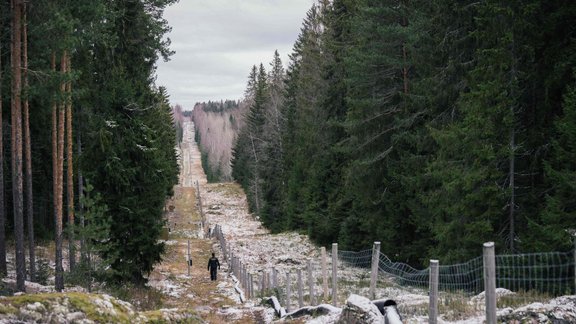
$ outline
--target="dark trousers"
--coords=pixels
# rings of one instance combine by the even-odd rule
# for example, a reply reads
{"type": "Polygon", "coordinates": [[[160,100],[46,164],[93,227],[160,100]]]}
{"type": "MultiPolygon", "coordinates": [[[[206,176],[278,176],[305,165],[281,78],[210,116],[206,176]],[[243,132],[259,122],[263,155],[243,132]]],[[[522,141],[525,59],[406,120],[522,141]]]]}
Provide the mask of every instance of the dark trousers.
{"type": "Polygon", "coordinates": [[[217,278],[217,268],[211,268],[210,271],[210,276],[212,281],[215,281],[217,278]]]}

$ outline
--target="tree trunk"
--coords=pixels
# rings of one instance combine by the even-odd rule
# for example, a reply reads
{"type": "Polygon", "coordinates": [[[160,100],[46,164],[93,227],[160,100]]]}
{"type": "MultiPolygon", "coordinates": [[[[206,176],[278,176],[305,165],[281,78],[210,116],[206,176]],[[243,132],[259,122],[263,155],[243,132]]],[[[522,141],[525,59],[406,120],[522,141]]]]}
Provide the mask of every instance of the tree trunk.
{"type": "Polygon", "coordinates": [[[251,143],[254,159],[254,171],[253,190],[255,198],[256,215],[260,215],[260,208],[259,187],[259,171],[258,158],[252,134],[250,134],[251,143]]]}
{"type": "Polygon", "coordinates": [[[12,77],[11,126],[12,173],[13,199],[14,225],[14,229],[16,244],[16,289],[19,291],[25,291],[25,278],[26,274],[24,246],[23,201],[22,156],[22,105],[21,101],[22,83],[21,63],[22,31],[22,0],[13,0],[12,5],[12,55],[11,59],[12,77]]]}
{"type": "MultiPolygon", "coordinates": [[[[66,130],[67,152],[67,211],[68,215],[69,241],[69,266],[71,272],[75,267],[76,262],[75,241],[75,231],[74,227],[75,223],[74,216],[74,196],[73,165],[73,154],[72,121],[72,105],[71,80],[68,80],[66,87],[67,96],[66,99],[66,130]]],[[[67,70],[70,74],[71,68],[71,61],[70,57],[67,57],[67,70]]]]}
{"type": "MultiPolygon", "coordinates": [[[[27,95],[23,102],[23,125],[25,156],[25,178],[26,184],[25,188],[26,192],[26,212],[28,232],[29,260],[29,271],[30,281],[35,281],[35,250],[33,206],[32,168],[31,157],[31,141],[29,119],[29,101],[27,95]]],[[[23,4],[23,29],[22,33],[23,45],[23,76],[24,88],[28,90],[28,60],[27,27],[27,20],[26,3],[23,4]]]]}
{"type": "MultiPolygon", "coordinates": [[[[0,56],[0,277],[4,277],[7,273],[6,252],[5,222],[6,218],[4,204],[4,165],[3,142],[3,134],[2,101],[2,73],[1,54],[0,56]]],[[[2,17],[2,13],[0,10],[0,17],[2,17]]],[[[0,20],[0,26],[2,26],[1,19],[0,20]]],[[[1,43],[0,46],[1,49],[1,43]]]]}
{"type": "MultiPolygon", "coordinates": [[[[58,123],[58,104],[54,101],[52,104],[52,135],[53,189],[53,198],[55,225],[55,239],[56,243],[55,260],[55,289],[60,292],[64,288],[63,279],[62,256],[62,196],[59,190],[61,186],[59,167],[59,139],[58,132],[59,128],[58,123]]],[[[56,72],[56,58],[55,53],[52,53],[51,66],[53,72],[56,72]]]]}
{"type": "MultiPolygon", "coordinates": [[[[84,195],[83,182],[83,176],[82,171],[79,166],[77,169],[78,174],[77,177],[78,186],[79,204],[78,214],[80,221],[80,226],[83,234],[84,233],[85,223],[83,211],[84,211],[83,199],[84,195]]],[[[80,235],[80,262],[85,264],[88,260],[86,250],[86,244],[84,235],[80,235]]],[[[77,154],[79,160],[82,155],[82,144],[81,133],[79,130],[76,134],[77,140],[77,154]]],[[[81,120],[82,119],[78,118],[78,130],[82,129],[81,128],[81,120]]]]}

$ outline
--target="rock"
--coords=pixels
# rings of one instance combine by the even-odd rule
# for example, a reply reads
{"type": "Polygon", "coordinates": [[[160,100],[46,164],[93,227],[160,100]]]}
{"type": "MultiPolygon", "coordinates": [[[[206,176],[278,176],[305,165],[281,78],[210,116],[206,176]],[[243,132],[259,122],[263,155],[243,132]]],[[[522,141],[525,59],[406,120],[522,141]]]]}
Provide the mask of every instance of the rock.
{"type": "Polygon", "coordinates": [[[384,316],[378,311],[378,307],[367,298],[358,295],[352,294],[346,302],[346,305],[343,309],[337,323],[342,324],[385,324],[384,316]]]}
{"type": "Polygon", "coordinates": [[[323,316],[328,315],[332,313],[341,313],[342,309],[326,304],[320,304],[322,305],[315,306],[303,307],[294,311],[290,313],[286,314],[286,319],[294,319],[304,317],[311,317],[313,318],[319,316],[323,316]]]}
{"type": "Polygon", "coordinates": [[[576,323],[576,296],[562,296],[551,300],[548,304],[538,303],[533,303],[517,309],[498,317],[498,322],[514,323],[512,322],[525,323],[548,323],[561,324],[576,323]]]}

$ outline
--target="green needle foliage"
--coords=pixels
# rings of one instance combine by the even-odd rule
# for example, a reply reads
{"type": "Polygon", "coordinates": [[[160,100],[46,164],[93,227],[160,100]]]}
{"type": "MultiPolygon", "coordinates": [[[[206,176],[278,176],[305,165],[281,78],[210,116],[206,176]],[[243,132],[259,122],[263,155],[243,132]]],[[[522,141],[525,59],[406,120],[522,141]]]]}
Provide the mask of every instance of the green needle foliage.
{"type": "Polygon", "coordinates": [[[259,89],[255,67],[248,82],[247,99],[254,103],[245,128],[241,129],[234,151],[233,176],[249,193],[250,206],[272,231],[295,230],[307,233],[319,244],[340,243],[342,249],[367,249],[375,241],[382,241],[382,252],[414,265],[423,265],[432,257],[447,262],[460,262],[478,256],[482,242],[495,241],[500,249],[512,253],[570,249],[576,227],[573,198],[572,138],[574,97],[573,63],[576,57],[573,28],[575,22],[576,4],[569,1],[413,1],[336,0],[317,2],[308,12],[293,48],[284,78],[283,93],[278,109],[269,104],[277,96],[271,81],[259,89]],[[280,111],[280,132],[275,132],[268,115],[280,111]],[[259,143],[253,145],[250,134],[258,134],[259,143]]]}

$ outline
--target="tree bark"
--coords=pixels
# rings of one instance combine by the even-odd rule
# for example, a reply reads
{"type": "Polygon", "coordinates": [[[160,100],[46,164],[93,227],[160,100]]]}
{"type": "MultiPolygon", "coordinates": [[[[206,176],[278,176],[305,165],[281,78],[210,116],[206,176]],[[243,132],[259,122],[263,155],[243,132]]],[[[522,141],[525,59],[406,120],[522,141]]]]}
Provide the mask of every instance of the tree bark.
{"type": "Polygon", "coordinates": [[[12,54],[11,58],[12,78],[11,124],[12,175],[13,197],[14,230],[16,243],[16,289],[19,291],[25,291],[25,279],[26,273],[24,245],[23,202],[22,155],[22,104],[21,100],[22,84],[21,62],[22,32],[22,0],[12,0],[12,54]]]}
{"type": "MultiPolygon", "coordinates": [[[[29,262],[29,271],[30,281],[35,281],[35,250],[33,206],[32,168],[31,157],[31,140],[29,118],[29,103],[28,96],[25,96],[23,103],[23,124],[25,156],[25,180],[26,184],[25,188],[26,198],[26,212],[28,232],[29,262]]],[[[22,32],[23,46],[23,76],[24,88],[28,90],[28,53],[27,30],[27,7],[25,2],[23,8],[23,28],[22,32]]]]}
{"type": "MultiPolygon", "coordinates": [[[[60,292],[64,288],[63,279],[62,254],[62,195],[60,190],[61,186],[61,174],[59,171],[59,127],[59,117],[58,104],[54,101],[52,104],[52,138],[53,180],[53,199],[55,223],[55,241],[56,245],[55,258],[55,289],[60,292]]],[[[56,70],[56,57],[54,52],[52,52],[51,67],[54,73],[56,70]]],[[[62,85],[60,90],[62,91],[62,85]]]]}
{"type": "MultiPolygon", "coordinates": [[[[74,197],[73,162],[73,148],[72,125],[72,99],[71,80],[67,80],[66,89],[67,95],[66,100],[66,131],[67,153],[67,205],[69,236],[69,266],[71,271],[75,268],[76,262],[75,235],[75,231],[74,227],[75,223],[74,206],[74,197]]],[[[69,74],[71,71],[71,60],[69,56],[67,56],[67,70],[69,74]]]]}
{"type": "MultiPolygon", "coordinates": [[[[78,186],[79,204],[78,214],[80,221],[80,226],[83,234],[84,233],[85,223],[84,215],[83,213],[84,209],[83,200],[84,195],[83,178],[82,170],[79,166],[77,169],[78,174],[77,177],[78,186]]],[[[80,263],[87,263],[88,257],[86,252],[86,248],[85,235],[80,235],[80,263]]],[[[82,146],[81,131],[76,132],[77,142],[77,155],[80,160],[82,153],[82,146]]],[[[81,118],[78,118],[78,130],[82,129],[81,128],[81,118]]]]}
{"type": "MultiPolygon", "coordinates": [[[[0,57],[0,277],[4,277],[7,273],[6,252],[6,246],[5,225],[6,217],[4,205],[5,205],[4,198],[4,165],[3,142],[3,121],[2,110],[2,73],[1,54],[0,57]]],[[[0,18],[2,17],[3,16],[0,7],[0,18]]],[[[2,24],[0,19],[0,27],[2,24]]],[[[1,43],[0,46],[1,49],[1,43]]]]}

